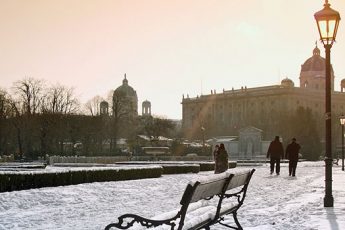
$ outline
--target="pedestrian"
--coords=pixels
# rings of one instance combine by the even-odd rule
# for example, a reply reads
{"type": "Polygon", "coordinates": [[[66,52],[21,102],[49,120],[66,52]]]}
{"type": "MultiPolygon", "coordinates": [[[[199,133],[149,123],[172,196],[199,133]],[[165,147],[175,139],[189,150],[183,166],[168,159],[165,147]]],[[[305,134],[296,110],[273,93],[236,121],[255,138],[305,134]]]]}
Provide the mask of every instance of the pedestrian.
{"type": "Polygon", "coordinates": [[[292,138],[292,142],[287,146],[285,154],[285,158],[288,159],[289,159],[289,176],[291,176],[295,177],[296,173],[296,170],[299,156],[300,148],[301,148],[299,144],[297,143],[296,142],[296,138],[292,138]]]}
{"type": "Polygon", "coordinates": [[[216,155],[219,149],[219,145],[218,144],[216,145],[215,146],[213,153],[213,159],[215,162],[216,156],[216,155]]]}
{"type": "Polygon", "coordinates": [[[274,170],[275,167],[276,169],[276,174],[279,175],[280,173],[280,161],[284,156],[284,149],[282,144],[279,139],[279,136],[275,136],[275,138],[270,144],[267,153],[267,158],[270,158],[270,173],[273,174],[274,170]]]}
{"type": "Polygon", "coordinates": [[[215,169],[214,173],[216,174],[224,172],[228,169],[228,154],[225,148],[223,143],[221,143],[218,149],[218,151],[216,151],[214,156],[215,162],[215,169]]]}

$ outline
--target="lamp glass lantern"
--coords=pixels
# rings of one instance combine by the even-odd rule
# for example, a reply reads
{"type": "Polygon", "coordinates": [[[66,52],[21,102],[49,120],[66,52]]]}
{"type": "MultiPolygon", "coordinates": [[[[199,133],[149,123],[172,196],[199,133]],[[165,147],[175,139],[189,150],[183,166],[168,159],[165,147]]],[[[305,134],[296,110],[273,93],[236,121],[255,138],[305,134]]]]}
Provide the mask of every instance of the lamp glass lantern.
{"type": "Polygon", "coordinates": [[[338,28],[340,19],[341,19],[340,16],[339,12],[336,11],[331,8],[329,2],[328,4],[328,0],[326,0],[323,9],[319,11],[314,14],[314,17],[317,23],[318,29],[320,35],[320,39],[323,43],[325,45],[332,45],[336,38],[338,28]]]}
{"type": "Polygon", "coordinates": [[[345,116],[343,115],[341,116],[340,116],[339,120],[340,118],[340,123],[343,127],[345,124],[345,116]]]}

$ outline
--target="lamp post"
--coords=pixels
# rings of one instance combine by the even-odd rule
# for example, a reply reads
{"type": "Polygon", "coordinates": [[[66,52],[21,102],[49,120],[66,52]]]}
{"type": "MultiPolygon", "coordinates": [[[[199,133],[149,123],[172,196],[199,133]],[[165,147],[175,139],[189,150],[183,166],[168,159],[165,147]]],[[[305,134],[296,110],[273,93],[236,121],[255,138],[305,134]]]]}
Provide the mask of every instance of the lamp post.
{"type": "Polygon", "coordinates": [[[203,143],[202,141],[203,145],[203,152],[205,155],[205,129],[203,126],[201,127],[202,135],[203,141],[202,139],[203,143]]]}
{"type": "Polygon", "coordinates": [[[345,121],[345,117],[343,114],[340,118],[340,122],[342,127],[342,138],[341,136],[342,142],[342,171],[344,171],[344,129],[345,121]]]}
{"type": "Polygon", "coordinates": [[[324,207],[333,207],[334,200],[332,194],[332,170],[331,133],[331,77],[330,50],[335,40],[340,19],[340,14],[336,11],[330,8],[330,5],[327,0],[325,0],[324,8],[322,10],[315,13],[314,17],[317,23],[318,29],[320,35],[320,39],[324,45],[326,57],[326,85],[325,83],[326,90],[325,109],[326,131],[325,133],[326,137],[325,170],[325,187],[324,207]]]}

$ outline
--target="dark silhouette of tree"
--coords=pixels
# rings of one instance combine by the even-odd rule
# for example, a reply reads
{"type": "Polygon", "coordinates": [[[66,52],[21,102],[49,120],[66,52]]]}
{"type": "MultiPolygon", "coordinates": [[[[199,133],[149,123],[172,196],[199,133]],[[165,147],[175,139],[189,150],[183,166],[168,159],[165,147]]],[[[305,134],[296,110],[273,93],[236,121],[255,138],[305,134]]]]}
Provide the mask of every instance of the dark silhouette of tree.
{"type": "Polygon", "coordinates": [[[86,114],[90,114],[92,116],[96,116],[100,114],[100,104],[104,99],[98,95],[94,97],[86,102],[85,106],[86,112],[86,114]]]}
{"type": "MultiPolygon", "coordinates": [[[[67,115],[72,115],[79,111],[79,102],[74,93],[74,88],[68,88],[62,85],[58,84],[50,87],[46,90],[45,95],[42,101],[41,113],[40,118],[39,126],[40,150],[40,154],[42,157],[52,151],[52,147],[48,147],[53,145],[55,139],[55,145],[62,144],[65,140],[64,132],[61,132],[60,128],[56,127],[58,123],[62,128],[65,124],[61,124],[61,117],[64,117],[65,121],[67,121],[67,115]]],[[[63,143],[59,150],[63,150],[63,143]]]]}
{"type": "Polygon", "coordinates": [[[56,114],[54,113],[63,114],[74,114],[78,112],[79,110],[79,101],[74,94],[74,89],[72,88],[68,88],[62,85],[58,84],[47,88],[49,89],[45,92],[45,96],[42,100],[42,107],[41,111],[45,113],[51,113],[56,114]]]}
{"type": "Polygon", "coordinates": [[[10,129],[8,120],[11,116],[11,101],[10,96],[5,89],[0,89],[0,155],[5,154],[7,155],[13,152],[14,150],[11,146],[11,133],[12,135],[11,129],[10,129]]]}
{"type": "Polygon", "coordinates": [[[159,136],[170,137],[171,137],[175,130],[175,125],[173,121],[171,120],[157,117],[147,116],[142,116],[140,120],[141,126],[140,124],[141,129],[137,130],[139,134],[144,134],[151,138],[152,145],[156,145],[153,143],[158,140],[159,136]]]}
{"type": "Polygon", "coordinates": [[[123,92],[118,92],[117,94],[113,96],[112,110],[111,129],[110,133],[111,137],[110,150],[111,152],[115,151],[116,147],[116,140],[118,139],[121,129],[124,137],[127,133],[127,132],[131,127],[131,121],[128,115],[128,111],[127,102],[125,95],[123,92]]]}
{"type": "Polygon", "coordinates": [[[25,78],[25,79],[18,81],[15,82],[13,88],[15,94],[18,98],[17,99],[18,103],[20,103],[23,110],[22,113],[30,115],[33,114],[40,112],[41,104],[44,97],[43,91],[44,85],[43,81],[32,78],[25,78]]]}
{"type": "Polygon", "coordinates": [[[294,136],[301,145],[301,153],[303,154],[303,158],[309,160],[318,160],[321,154],[321,148],[320,137],[317,128],[316,115],[313,114],[311,108],[306,108],[299,106],[294,113],[284,113],[280,115],[279,122],[277,126],[277,134],[283,137],[284,146],[285,148],[294,136]]]}

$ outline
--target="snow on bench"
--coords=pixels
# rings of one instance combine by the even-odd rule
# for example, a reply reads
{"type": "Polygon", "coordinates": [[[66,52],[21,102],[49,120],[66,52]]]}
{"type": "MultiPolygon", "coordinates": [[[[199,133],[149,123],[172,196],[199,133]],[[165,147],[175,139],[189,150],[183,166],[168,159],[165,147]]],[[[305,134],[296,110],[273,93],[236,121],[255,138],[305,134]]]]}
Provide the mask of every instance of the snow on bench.
{"type": "Polygon", "coordinates": [[[204,228],[209,229],[210,226],[218,223],[225,226],[236,229],[242,229],[237,217],[237,211],[243,203],[245,198],[248,185],[255,169],[250,170],[231,171],[213,175],[188,183],[180,202],[181,206],[179,209],[164,213],[150,218],[146,218],[133,214],[125,214],[117,218],[118,222],[107,225],[105,230],[113,228],[124,229],[139,229],[152,228],[161,230],[172,229],[182,230],[187,229],[197,229],[204,228]],[[231,226],[224,223],[224,215],[232,214],[237,227],[231,226]]]}

